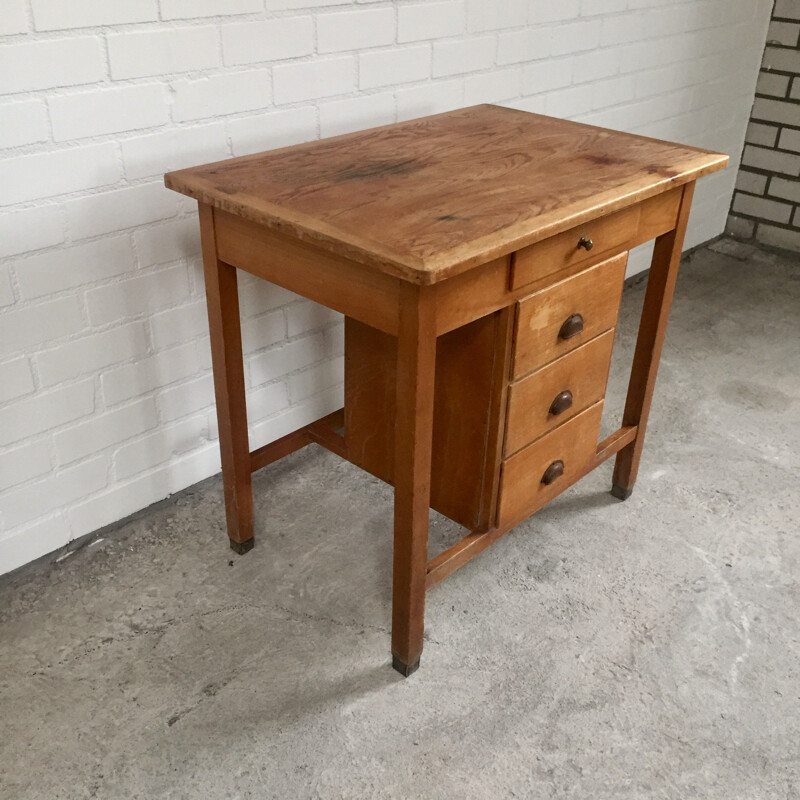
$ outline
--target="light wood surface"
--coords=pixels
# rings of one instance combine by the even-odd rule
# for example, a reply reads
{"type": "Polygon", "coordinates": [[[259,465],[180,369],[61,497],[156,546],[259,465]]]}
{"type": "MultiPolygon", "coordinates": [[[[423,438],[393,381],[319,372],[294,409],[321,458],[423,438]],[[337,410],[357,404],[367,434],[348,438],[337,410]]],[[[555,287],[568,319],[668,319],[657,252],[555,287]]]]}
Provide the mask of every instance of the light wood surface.
{"type": "Polygon", "coordinates": [[[434,283],[608,213],[624,208],[726,166],[726,155],[497,106],[483,105],[315,142],[168,173],[164,183],[172,189],[296,239],[321,244],[324,249],[414,283],[434,283]]]}
{"type": "Polygon", "coordinates": [[[250,549],[253,541],[253,504],[251,478],[252,472],[247,422],[243,360],[236,269],[218,259],[214,222],[214,208],[201,204],[199,209],[202,253],[203,257],[213,370],[228,533],[233,548],[240,551],[250,549]]]}
{"type": "Polygon", "coordinates": [[[436,347],[434,304],[431,287],[417,287],[411,284],[403,284],[400,302],[400,323],[397,340],[397,353],[394,434],[394,533],[392,622],[392,651],[394,668],[406,675],[417,669],[423,646],[425,592],[431,477],[431,465],[434,404],[436,347]]]}
{"type": "Polygon", "coordinates": [[[514,254],[512,264],[511,288],[515,289],[570,267],[595,262],[616,249],[621,249],[636,236],[639,224],[640,206],[634,206],[586,223],[523,249],[514,254]],[[580,246],[585,242],[590,249],[580,246]]]}
{"type": "MultiPolygon", "coordinates": [[[[515,281],[509,261],[517,261],[519,253],[491,261],[481,266],[436,284],[437,312],[437,333],[441,334],[508,305],[525,296],[585,269],[587,265],[629,250],[673,229],[675,225],[683,189],[679,186],[660,195],[649,198],[638,205],[638,226],[632,238],[612,246],[605,252],[591,251],[587,259],[565,259],[557,273],[550,272],[552,262],[546,265],[546,274],[540,274],[533,261],[531,274],[526,275],[524,282],[515,281]],[[509,268],[512,274],[509,281],[509,268]]],[[[534,252],[539,245],[534,245],[529,250],[534,252]]],[[[571,242],[575,242],[573,230],[571,242]]],[[[547,246],[547,240],[540,245],[547,246]]]]}
{"type": "Polygon", "coordinates": [[[314,441],[394,484],[394,555],[392,593],[392,651],[394,667],[407,676],[417,667],[423,646],[425,591],[615,453],[614,495],[626,498],[636,477],[695,178],[724,167],[724,155],[493,106],[477,107],[166,175],[165,184],[200,200],[200,217],[229,537],[240,553],[253,544],[252,471],[314,441]],[[346,314],[345,408],[249,453],[236,273],[245,270],[346,314]],[[622,427],[597,446],[605,386],[628,249],[656,236],[656,244],[622,427]],[[471,531],[461,541],[428,561],[428,514],[432,505],[471,531]]]}
{"type": "Polygon", "coordinates": [[[652,240],[676,228],[683,195],[684,187],[676,187],[641,204],[640,204],[639,227],[636,239],[625,248],[629,250],[638,245],[652,240]]]}
{"type": "Polygon", "coordinates": [[[634,441],[618,453],[615,465],[612,493],[621,499],[628,498],[636,479],[663,345],[693,196],[694,183],[685,186],[676,228],[656,240],[641,317],[623,417],[623,426],[637,426],[638,433],[634,441]]]}
{"type": "Polygon", "coordinates": [[[223,261],[332,308],[388,333],[396,334],[398,323],[398,280],[385,274],[367,269],[363,266],[304,242],[299,241],[223,211],[215,211],[217,255],[223,261]],[[330,291],[333,286],[337,287],[335,293],[330,291]]]}
{"type": "MultiPolygon", "coordinates": [[[[503,342],[510,312],[505,310],[478,320],[437,338],[432,462],[431,471],[431,507],[469,529],[476,529],[488,523],[491,513],[491,486],[494,474],[499,473],[499,460],[487,458],[487,444],[497,433],[496,420],[500,418],[508,372],[501,364],[510,345],[503,342]]],[[[347,317],[345,324],[345,422],[348,460],[389,483],[393,483],[395,398],[397,375],[397,339],[347,317]]]]}
{"type": "Polygon", "coordinates": [[[571,483],[570,477],[577,474],[591,461],[596,452],[603,402],[600,401],[503,462],[498,518],[499,526],[511,519],[515,519],[525,512],[531,513],[549,501],[571,483]],[[564,474],[548,486],[541,482],[547,468],[555,461],[563,462],[564,474]]]}
{"type": "Polygon", "coordinates": [[[588,268],[574,276],[554,284],[522,300],[518,305],[513,374],[517,378],[575,349],[616,324],[627,259],[627,253],[588,268]],[[559,335],[563,324],[573,315],[581,315],[582,331],[566,339],[559,335]]]}
{"type": "Polygon", "coordinates": [[[568,420],[602,398],[605,393],[614,338],[614,330],[612,329],[519,381],[511,385],[508,405],[508,418],[506,426],[505,455],[510,455],[568,420]],[[571,405],[559,414],[551,413],[551,408],[556,397],[563,392],[569,392],[571,405]]]}
{"type": "MultiPolygon", "coordinates": [[[[498,523],[485,531],[472,531],[458,542],[428,561],[426,583],[429,589],[465,564],[524,520],[532,511],[525,507],[516,517],[509,516],[502,524],[498,523]]],[[[619,429],[598,444],[594,457],[587,461],[582,468],[576,472],[563,475],[560,491],[564,491],[605,461],[616,454],[634,440],[637,432],[635,426],[619,429]]]]}

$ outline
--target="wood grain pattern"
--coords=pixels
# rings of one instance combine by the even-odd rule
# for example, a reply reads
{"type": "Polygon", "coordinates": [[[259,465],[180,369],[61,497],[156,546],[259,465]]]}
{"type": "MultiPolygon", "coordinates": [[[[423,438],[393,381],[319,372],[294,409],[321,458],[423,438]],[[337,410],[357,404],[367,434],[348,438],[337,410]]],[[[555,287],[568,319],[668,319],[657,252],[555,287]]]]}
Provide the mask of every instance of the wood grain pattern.
{"type": "Polygon", "coordinates": [[[477,525],[467,527],[480,531],[490,529],[494,524],[498,499],[509,391],[509,379],[515,323],[515,309],[511,305],[494,314],[496,325],[496,333],[491,395],[489,401],[489,422],[485,448],[484,480],[481,496],[480,514],[477,525]]]}
{"type": "Polygon", "coordinates": [[[571,483],[571,476],[578,474],[594,457],[604,402],[600,401],[503,462],[497,524],[501,526],[507,521],[517,518],[524,513],[530,514],[552,499],[571,483]],[[541,479],[548,467],[557,459],[564,463],[564,475],[549,485],[542,484],[541,479]]]}
{"type": "Polygon", "coordinates": [[[251,471],[257,471],[308,445],[311,441],[308,435],[307,426],[306,425],[258,448],[250,453],[250,459],[251,471]]]}
{"type": "MultiPolygon", "coordinates": [[[[431,486],[431,507],[472,530],[488,524],[493,508],[491,501],[493,480],[499,471],[499,455],[487,456],[496,436],[502,437],[502,411],[508,372],[506,360],[510,345],[506,340],[510,309],[481,319],[437,339],[431,486]]],[[[393,483],[393,467],[397,339],[347,317],[345,324],[345,421],[348,460],[389,483],[393,483]]]]}
{"type": "Polygon", "coordinates": [[[344,416],[344,410],[340,409],[328,415],[283,436],[276,440],[258,448],[250,453],[250,459],[251,471],[256,471],[300,449],[313,442],[322,446],[341,456],[346,457],[345,451],[344,438],[339,431],[343,426],[344,416]]]}
{"type": "MultiPolygon", "coordinates": [[[[441,335],[510,305],[515,298],[509,290],[509,270],[510,260],[508,256],[499,259],[495,259],[468,272],[463,273],[434,285],[437,313],[437,333],[441,335]]],[[[517,294],[529,293],[521,291],[517,294]]]]}
{"type": "Polygon", "coordinates": [[[614,339],[614,330],[612,329],[550,364],[529,375],[511,386],[508,404],[508,417],[506,426],[505,455],[510,455],[573,417],[604,397],[614,339]],[[561,391],[569,391],[572,399],[571,407],[556,416],[550,413],[551,403],[561,391]]]}
{"type": "Polygon", "coordinates": [[[518,305],[513,372],[513,377],[517,378],[575,349],[616,324],[627,259],[626,253],[584,270],[576,275],[537,292],[522,300],[518,305]],[[579,313],[583,320],[583,332],[568,339],[559,338],[559,333],[566,319],[579,313]]]}
{"type": "MultiPolygon", "coordinates": [[[[530,512],[524,510],[518,518],[510,517],[502,524],[485,531],[473,531],[458,542],[429,561],[427,567],[426,585],[429,589],[451,574],[519,524],[530,512]]],[[[594,457],[586,463],[582,469],[563,477],[562,492],[622,449],[635,439],[637,431],[635,427],[625,427],[617,430],[601,442],[597,447],[594,457]]]]}
{"type": "Polygon", "coordinates": [[[683,194],[683,187],[676,187],[658,196],[651,198],[640,205],[639,226],[636,239],[625,249],[631,249],[635,246],[649,241],[675,228],[678,222],[678,215],[683,194]]]}
{"type": "Polygon", "coordinates": [[[423,646],[425,591],[430,498],[436,350],[434,304],[430,288],[405,284],[401,300],[400,327],[398,332],[394,432],[394,521],[392,635],[393,667],[407,676],[418,667],[423,646]]]}
{"type": "Polygon", "coordinates": [[[216,235],[218,256],[221,260],[389,333],[397,333],[399,284],[397,280],[382,273],[368,270],[362,266],[303,242],[299,242],[261,226],[222,211],[215,211],[216,235]]]}
{"type": "MultiPolygon", "coordinates": [[[[509,257],[493,260],[481,266],[436,284],[437,320],[437,334],[442,334],[506,306],[522,297],[579,272],[595,262],[629,250],[675,228],[683,188],[678,187],[639,203],[639,223],[633,236],[627,240],[609,248],[607,253],[599,253],[593,248],[589,258],[562,263],[558,272],[542,274],[537,271],[527,277],[526,282],[517,288],[512,288],[513,277],[509,280],[509,257]]],[[[591,223],[603,224],[602,218],[591,223]]],[[[580,229],[573,229],[572,236],[580,229]]],[[[513,261],[519,254],[512,254],[513,261]]]]}
{"type": "Polygon", "coordinates": [[[310,441],[317,444],[346,459],[346,442],[343,434],[344,420],[344,409],[342,408],[328,415],[309,424],[306,429],[310,441]]]}
{"type": "Polygon", "coordinates": [[[635,238],[639,224],[640,206],[635,206],[594,220],[518,251],[513,257],[511,277],[511,288],[516,289],[569,267],[593,263],[604,259],[604,255],[617,248],[622,249],[635,238]],[[592,246],[590,250],[579,248],[578,242],[585,239],[591,240],[592,246]]]}
{"type": "Polygon", "coordinates": [[[332,252],[420,285],[436,282],[601,216],[634,204],[726,166],[726,155],[497,106],[483,105],[166,174],[165,186],[301,241],[315,243],[332,252]]]}
{"type": "Polygon", "coordinates": [[[201,235],[216,403],[228,533],[232,547],[238,551],[250,549],[253,539],[253,503],[251,477],[252,471],[247,422],[244,375],[236,269],[218,259],[214,225],[214,208],[201,204],[199,209],[201,235]]]}
{"type": "Polygon", "coordinates": [[[671,306],[695,184],[690,182],[684,189],[676,228],[656,239],[644,301],[623,416],[623,426],[636,426],[638,432],[635,440],[618,453],[614,471],[612,492],[623,499],[629,495],[637,476],[652,399],[671,306]]]}
{"type": "Polygon", "coordinates": [[[425,591],[610,456],[617,453],[613,491],[621,497],[635,481],[695,179],[725,166],[724,155],[493,106],[482,106],[166,175],[166,185],[200,200],[200,218],[229,536],[240,553],[253,543],[252,470],[314,441],[389,480],[395,487],[392,646],[394,667],[407,676],[417,667],[423,646],[425,591]],[[249,454],[236,268],[242,268],[346,314],[346,408],[249,454]],[[657,236],[622,427],[597,446],[605,385],[628,248],[657,236]],[[432,505],[473,530],[463,541],[428,562],[428,513],[432,505]]]}

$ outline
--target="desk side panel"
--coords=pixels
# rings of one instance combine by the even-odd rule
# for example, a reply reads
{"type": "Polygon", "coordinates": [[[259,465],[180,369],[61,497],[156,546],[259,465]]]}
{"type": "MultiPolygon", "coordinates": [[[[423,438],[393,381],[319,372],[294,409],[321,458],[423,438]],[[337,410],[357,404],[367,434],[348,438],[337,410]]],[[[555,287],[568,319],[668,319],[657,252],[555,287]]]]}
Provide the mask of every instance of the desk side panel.
{"type": "Polygon", "coordinates": [[[289,237],[219,209],[214,209],[214,215],[218,257],[221,261],[258,276],[392,335],[397,334],[399,307],[399,280],[359,265],[309,244],[289,237]]]}
{"type": "MultiPolygon", "coordinates": [[[[489,517],[486,496],[494,481],[499,465],[496,458],[488,455],[492,429],[498,413],[492,398],[497,390],[496,369],[496,349],[505,345],[498,314],[484,318],[439,338],[437,343],[431,485],[431,507],[470,529],[484,527],[489,517]]],[[[345,433],[348,460],[389,483],[393,482],[395,383],[397,356],[397,339],[349,318],[345,326],[345,433]]]]}

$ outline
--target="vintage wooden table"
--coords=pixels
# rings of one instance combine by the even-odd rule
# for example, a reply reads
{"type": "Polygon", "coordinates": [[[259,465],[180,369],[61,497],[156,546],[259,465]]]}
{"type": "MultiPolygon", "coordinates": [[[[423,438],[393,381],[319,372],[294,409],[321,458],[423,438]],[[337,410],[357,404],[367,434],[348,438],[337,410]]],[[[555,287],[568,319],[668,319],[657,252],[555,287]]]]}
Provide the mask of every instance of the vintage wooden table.
{"type": "Polygon", "coordinates": [[[425,592],[599,464],[616,454],[612,495],[628,498],[636,477],[695,181],[727,165],[726,155],[495,106],[484,105],[166,174],[165,186],[198,199],[228,528],[232,547],[241,554],[254,545],[251,473],[313,441],[394,485],[393,665],[406,676],[417,668],[423,646],[425,592]],[[251,453],[248,440],[236,269],[242,269],[345,314],[345,408],[251,453]],[[598,443],[600,422],[628,249],[656,238],[621,428],[598,443]],[[428,561],[429,506],[468,528],[469,533],[457,544],[428,561]]]}

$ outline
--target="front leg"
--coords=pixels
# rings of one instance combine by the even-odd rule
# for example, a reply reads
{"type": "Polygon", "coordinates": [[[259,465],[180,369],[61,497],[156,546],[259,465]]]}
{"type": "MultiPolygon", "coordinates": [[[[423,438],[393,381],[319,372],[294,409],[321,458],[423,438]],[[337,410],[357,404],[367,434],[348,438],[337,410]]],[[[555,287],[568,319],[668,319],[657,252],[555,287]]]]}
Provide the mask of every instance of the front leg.
{"type": "Polygon", "coordinates": [[[669,313],[681,258],[682,249],[692,201],[694,186],[693,181],[684,187],[676,227],[656,240],[646,291],[623,416],[622,426],[637,426],[636,438],[617,454],[611,494],[623,501],[630,496],[637,476],[661,353],[665,337],[669,313]]]}
{"type": "Polygon", "coordinates": [[[430,505],[432,436],[434,403],[434,383],[436,352],[435,309],[432,288],[401,283],[396,380],[396,411],[394,435],[394,548],[392,626],[392,651],[394,668],[406,677],[418,668],[423,645],[429,509],[430,505]]]}
{"type": "Polygon", "coordinates": [[[213,207],[200,203],[201,235],[211,346],[227,524],[230,547],[242,555],[253,547],[253,502],[251,476],[252,472],[249,448],[241,333],[236,268],[218,260],[214,230],[213,207]]]}

